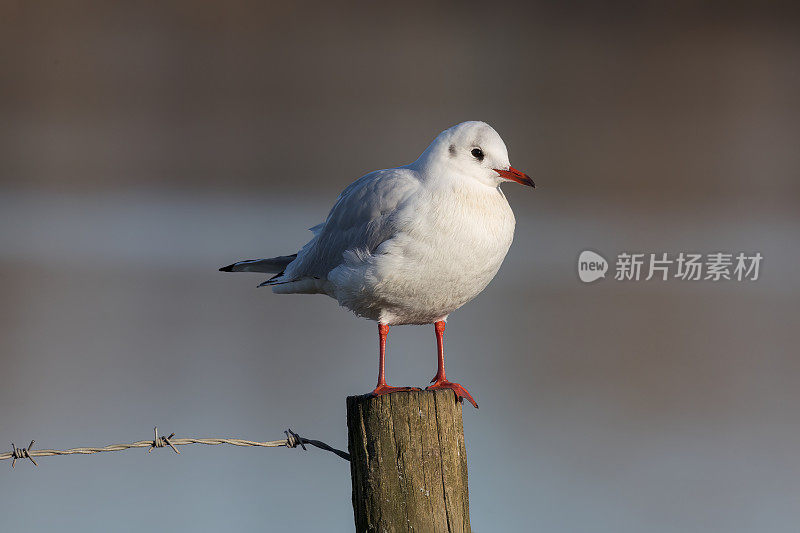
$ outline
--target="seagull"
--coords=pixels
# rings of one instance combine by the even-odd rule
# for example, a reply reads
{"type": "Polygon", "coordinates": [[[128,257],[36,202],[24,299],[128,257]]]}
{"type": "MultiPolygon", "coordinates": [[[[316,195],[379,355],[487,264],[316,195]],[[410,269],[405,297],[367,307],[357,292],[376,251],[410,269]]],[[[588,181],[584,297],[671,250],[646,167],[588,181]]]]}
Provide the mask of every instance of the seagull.
{"type": "Polygon", "coordinates": [[[510,166],[507,149],[499,134],[486,122],[468,121],[456,125],[440,133],[413,163],[400,167],[374,171],[359,178],[341,193],[324,222],[309,229],[314,235],[296,254],[237,262],[219,269],[226,272],[255,272],[276,274],[258,286],[269,286],[276,294],[325,294],[359,316],[378,322],[379,344],[378,382],[372,396],[419,388],[388,386],[385,374],[386,341],[390,326],[433,324],[437,340],[438,370],[427,389],[453,389],[459,402],[466,398],[477,408],[474,398],[462,385],[448,380],[445,373],[443,342],[446,320],[451,313],[476,297],[496,275],[512,242],[515,225],[514,215],[500,187],[502,183],[510,181],[534,188],[534,183],[528,175],[510,166]]]}

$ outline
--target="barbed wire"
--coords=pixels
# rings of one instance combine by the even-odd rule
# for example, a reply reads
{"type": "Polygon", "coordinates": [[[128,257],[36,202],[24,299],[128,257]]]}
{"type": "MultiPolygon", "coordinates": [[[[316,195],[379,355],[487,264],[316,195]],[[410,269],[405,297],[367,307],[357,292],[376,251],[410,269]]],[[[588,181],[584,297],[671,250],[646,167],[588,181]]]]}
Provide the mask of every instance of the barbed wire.
{"type": "Polygon", "coordinates": [[[12,441],[12,451],[0,453],[0,460],[12,459],[11,467],[15,467],[16,460],[28,458],[35,466],[39,466],[34,457],[56,456],[78,454],[90,454],[115,451],[120,451],[132,448],[139,448],[148,447],[148,454],[154,449],[168,446],[177,454],[181,453],[176,447],[193,444],[216,445],[227,444],[236,446],[253,447],[283,447],[294,448],[299,446],[306,451],[305,443],[327,451],[331,452],[348,461],[350,460],[350,455],[346,452],[336,449],[321,441],[302,437],[290,429],[285,430],[286,439],[262,442],[230,437],[218,438],[175,438],[174,432],[167,436],[159,436],[157,427],[155,427],[153,440],[142,440],[127,444],[115,444],[99,447],[81,447],[64,450],[45,449],[33,450],[34,440],[25,448],[17,448],[12,441]]]}

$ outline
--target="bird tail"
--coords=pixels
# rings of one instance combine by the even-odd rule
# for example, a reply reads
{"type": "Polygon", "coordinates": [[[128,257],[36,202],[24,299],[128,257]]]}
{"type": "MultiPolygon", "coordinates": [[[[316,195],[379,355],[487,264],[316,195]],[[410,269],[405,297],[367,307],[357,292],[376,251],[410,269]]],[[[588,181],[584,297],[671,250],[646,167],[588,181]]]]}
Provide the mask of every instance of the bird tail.
{"type": "Polygon", "coordinates": [[[254,272],[278,274],[282,273],[285,269],[297,256],[297,254],[286,256],[281,256],[270,258],[251,260],[243,260],[221,268],[219,270],[225,272],[254,272]]]}

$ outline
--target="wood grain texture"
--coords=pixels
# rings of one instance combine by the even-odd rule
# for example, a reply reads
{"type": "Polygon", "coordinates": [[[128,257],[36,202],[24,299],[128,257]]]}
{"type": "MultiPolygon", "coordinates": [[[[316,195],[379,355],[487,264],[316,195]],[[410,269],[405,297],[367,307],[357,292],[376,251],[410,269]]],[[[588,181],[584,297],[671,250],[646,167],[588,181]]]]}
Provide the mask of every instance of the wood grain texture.
{"type": "Polygon", "coordinates": [[[385,531],[470,532],[466,451],[463,430],[462,407],[451,390],[397,392],[377,397],[367,395],[347,397],[348,444],[351,457],[352,497],[357,532],[385,531]]]}

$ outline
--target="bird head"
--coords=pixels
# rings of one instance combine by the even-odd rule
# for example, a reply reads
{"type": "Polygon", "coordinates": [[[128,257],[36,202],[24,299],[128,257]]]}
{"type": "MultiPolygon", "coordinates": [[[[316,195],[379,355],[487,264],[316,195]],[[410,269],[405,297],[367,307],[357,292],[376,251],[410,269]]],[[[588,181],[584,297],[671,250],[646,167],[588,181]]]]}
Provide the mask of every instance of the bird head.
{"type": "Polygon", "coordinates": [[[456,125],[440,133],[418,159],[411,166],[424,170],[427,175],[436,176],[445,175],[477,180],[485,185],[496,187],[507,180],[533,187],[534,183],[528,175],[511,167],[506,146],[500,136],[490,125],[480,121],[468,121],[456,125]]]}

